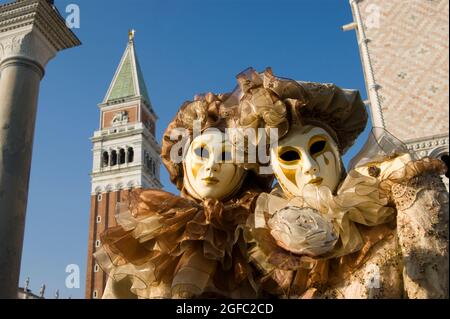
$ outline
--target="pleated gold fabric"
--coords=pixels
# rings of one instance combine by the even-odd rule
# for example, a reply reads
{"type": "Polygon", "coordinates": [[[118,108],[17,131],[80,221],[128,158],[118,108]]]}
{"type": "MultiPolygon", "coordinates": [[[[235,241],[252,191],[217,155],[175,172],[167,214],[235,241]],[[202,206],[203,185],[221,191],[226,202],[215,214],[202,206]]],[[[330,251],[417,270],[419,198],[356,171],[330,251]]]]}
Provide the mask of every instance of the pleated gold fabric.
{"type": "Polygon", "coordinates": [[[252,278],[252,271],[248,263],[247,248],[243,235],[243,229],[255,199],[258,193],[250,190],[242,192],[239,198],[223,203],[209,198],[201,203],[189,198],[181,197],[159,190],[134,190],[128,206],[117,215],[119,226],[109,229],[101,236],[102,248],[95,253],[95,257],[104,271],[116,281],[129,277],[132,283],[131,291],[141,298],[190,298],[201,297],[252,298],[257,297],[257,288],[252,278]]]}

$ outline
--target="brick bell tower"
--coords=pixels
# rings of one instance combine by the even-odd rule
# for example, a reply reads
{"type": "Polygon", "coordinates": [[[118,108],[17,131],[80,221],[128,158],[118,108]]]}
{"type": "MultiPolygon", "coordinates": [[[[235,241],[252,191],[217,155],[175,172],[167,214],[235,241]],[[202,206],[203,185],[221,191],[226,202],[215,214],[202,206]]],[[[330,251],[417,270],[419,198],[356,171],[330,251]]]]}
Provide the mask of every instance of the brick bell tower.
{"type": "Polygon", "coordinates": [[[86,285],[86,299],[101,298],[106,284],[107,276],[96,263],[92,255],[101,246],[100,235],[105,229],[116,225],[115,212],[117,204],[126,200],[130,191],[135,188],[161,188],[160,177],[160,147],[155,138],[155,126],[157,117],[152,107],[144,80],[135,51],[134,36],[134,30],[130,30],[128,44],[103,102],[99,104],[100,114],[99,130],[95,131],[91,140],[93,144],[93,167],[91,175],[92,182],[86,285]]]}

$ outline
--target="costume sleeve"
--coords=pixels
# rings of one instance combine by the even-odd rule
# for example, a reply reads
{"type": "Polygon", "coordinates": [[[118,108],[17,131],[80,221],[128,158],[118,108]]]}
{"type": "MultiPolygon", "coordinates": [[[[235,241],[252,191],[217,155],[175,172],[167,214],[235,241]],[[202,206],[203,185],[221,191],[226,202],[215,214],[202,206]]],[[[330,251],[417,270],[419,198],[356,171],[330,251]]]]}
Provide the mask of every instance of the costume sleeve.
{"type": "Polygon", "coordinates": [[[439,160],[426,158],[421,160],[409,162],[401,173],[398,172],[389,178],[392,199],[397,209],[397,226],[399,243],[403,258],[403,273],[405,297],[413,299],[426,299],[448,298],[449,263],[448,246],[449,200],[449,195],[440,176],[443,168],[442,164],[439,160]]]}
{"type": "Polygon", "coordinates": [[[137,296],[130,291],[132,284],[128,277],[126,277],[120,281],[116,281],[111,277],[109,277],[103,293],[102,299],[137,299],[137,296]]]}

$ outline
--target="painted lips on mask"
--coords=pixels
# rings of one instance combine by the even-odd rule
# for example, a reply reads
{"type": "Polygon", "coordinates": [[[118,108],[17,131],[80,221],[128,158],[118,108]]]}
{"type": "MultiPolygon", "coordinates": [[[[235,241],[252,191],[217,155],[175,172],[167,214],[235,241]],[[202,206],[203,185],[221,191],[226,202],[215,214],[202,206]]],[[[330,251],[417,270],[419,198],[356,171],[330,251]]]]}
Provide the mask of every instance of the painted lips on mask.
{"type": "Polygon", "coordinates": [[[202,179],[206,185],[214,185],[220,182],[220,180],[214,177],[210,176],[211,177],[207,177],[202,179]]]}

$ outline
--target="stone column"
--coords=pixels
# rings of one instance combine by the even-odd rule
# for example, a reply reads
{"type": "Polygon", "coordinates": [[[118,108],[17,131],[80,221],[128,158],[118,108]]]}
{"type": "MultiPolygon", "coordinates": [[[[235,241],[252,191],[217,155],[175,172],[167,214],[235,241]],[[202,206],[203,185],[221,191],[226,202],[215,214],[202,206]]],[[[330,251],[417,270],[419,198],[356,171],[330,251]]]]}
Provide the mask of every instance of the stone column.
{"type": "Polygon", "coordinates": [[[48,61],[55,56],[58,51],[75,46],[80,44],[77,38],[66,26],[62,18],[47,0],[24,0],[0,6],[0,284],[0,299],[7,298],[17,298],[20,267],[28,192],[34,131],[40,82],[44,74],[45,67],[48,61]]]}
{"type": "Polygon", "coordinates": [[[17,292],[17,287],[20,265],[21,250],[23,239],[26,207],[27,201],[32,149],[39,85],[43,71],[31,62],[19,59],[11,59],[4,63],[0,67],[1,76],[0,81],[0,220],[0,270],[0,283],[0,297],[6,297],[17,292]]]}

